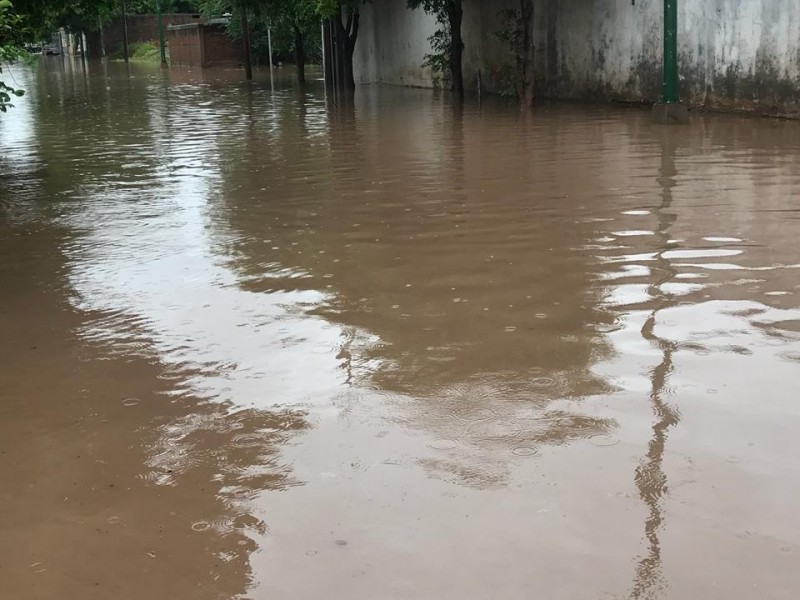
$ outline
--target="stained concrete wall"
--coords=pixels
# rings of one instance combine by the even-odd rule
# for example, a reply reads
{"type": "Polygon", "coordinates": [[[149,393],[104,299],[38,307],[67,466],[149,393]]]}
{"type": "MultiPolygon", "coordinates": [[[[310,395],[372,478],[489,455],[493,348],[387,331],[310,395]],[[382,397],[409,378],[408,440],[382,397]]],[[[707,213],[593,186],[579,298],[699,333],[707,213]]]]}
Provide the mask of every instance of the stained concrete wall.
{"type": "Polygon", "coordinates": [[[354,55],[354,75],[357,82],[366,83],[381,82],[418,87],[432,87],[432,75],[430,69],[422,67],[425,55],[431,51],[428,39],[438,28],[435,20],[420,10],[411,11],[406,8],[406,0],[382,0],[379,4],[364,4],[361,11],[359,34],[354,55]]]}
{"type": "MultiPolygon", "coordinates": [[[[682,97],[693,105],[704,105],[800,116],[800,2],[796,0],[679,0],[679,48],[682,97]]],[[[663,2],[657,0],[554,0],[535,0],[536,74],[538,92],[542,97],[602,99],[628,101],[654,101],[660,95],[663,2]]],[[[362,27],[355,57],[356,77],[363,83],[381,82],[405,85],[433,85],[430,71],[420,66],[429,48],[427,37],[438,28],[433,18],[419,11],[407,11],[405,0],[385,0],[363,7],[362,27]]],[[[465,82],[467,89],[476,89],[479,71],[484,90],[495,92],[510,90],[513,59],[506,45],[495,34],[504,27],[499,11],[517,6],[515,0],[464,0],[465,82]]]]}

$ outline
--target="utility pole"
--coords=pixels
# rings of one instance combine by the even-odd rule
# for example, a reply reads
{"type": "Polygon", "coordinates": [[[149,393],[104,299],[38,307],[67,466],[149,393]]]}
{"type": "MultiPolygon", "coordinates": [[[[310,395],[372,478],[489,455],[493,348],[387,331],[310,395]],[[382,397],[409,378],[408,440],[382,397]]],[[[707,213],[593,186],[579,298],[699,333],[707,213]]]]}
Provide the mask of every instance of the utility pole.
{"type": "Polygon", "coordinates": [[[680,102],[679,93],[678,58],[678,0],[664,0],[664,28],[663,51],[662,80],[662,92],[661,101],[654,106],[654,114],[658,122],[665,123],[688,123],[688,114],[686,106],[680,102]]]}
{"type": "Polygon", "coordinates": [[[241,22],[244,52],[244,63],[246,80],[252,80],[252,73],[251,54],[249,32],[249,26],[247,16],[247,10],[244,0],[240,3],[241,15],[241,22]]]}
{"type": "Polygon", "coordinates": [[[129,62],[129,56],[128,35],[126,13],[126,9],[125,0],[120,0],[121,16],[122,24],[123,40],[123,56],[125,63],[129,62]]]}
{"type": "Polygon", "coordinates": [[[160,0],[156,0],[156,6],[158,22],[159,43],[160,51],[161,67],[166,69],[167,65],[165,41],[163,17],[162,13],[160,0]]]}

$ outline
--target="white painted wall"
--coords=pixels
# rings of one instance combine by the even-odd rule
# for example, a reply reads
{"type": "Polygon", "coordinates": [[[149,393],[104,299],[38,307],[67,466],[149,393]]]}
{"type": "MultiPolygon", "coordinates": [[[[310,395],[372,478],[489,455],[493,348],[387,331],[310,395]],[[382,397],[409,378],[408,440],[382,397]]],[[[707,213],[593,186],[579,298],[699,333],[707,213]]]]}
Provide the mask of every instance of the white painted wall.
{"type": "MultiPolygon", "coordinates": [[[[682,95],[689,103],[800,115],[800,0],[679,0],[679,43],[682,95]]],[[[650,101],[659,98],[661,81],[662,1],[654,0],[584,0],[536,0],[537,87],[541,96],[564,98],[600,98],[633,101],[650,101]]],[[[383,82],[402,85],[431,86],[431,74],[420,66],[429,47],[427,39],[437,27],[433,19],[420,11],[407,11],[405,0],[384,0],[363,6],[362,29],[356,53],[356,78],[363,83],[383,82]]],[[[499,10],[517,5],[516,0],[464,0],[465,82],[467,89],[476,89],[479,71],[485,90],[498,91],[509,87],[502,74],[513,66],[512,56],[495,34],[502,28],[499,10]]]]}
{"type": "Polygon", "coordinates": [[[354,71],[356,82],[365,83],[374,83],[378,82],[417,87],[432,87],[432,78],[430,70],[422,67],[425,55],[431,51],[428,39],[437,29],[435,20],[420,10],[411,11],[406,8],[406,0],[381,0],[373,4],[367,4],[362,7],[359,34],[354,55],[354,71]]]}

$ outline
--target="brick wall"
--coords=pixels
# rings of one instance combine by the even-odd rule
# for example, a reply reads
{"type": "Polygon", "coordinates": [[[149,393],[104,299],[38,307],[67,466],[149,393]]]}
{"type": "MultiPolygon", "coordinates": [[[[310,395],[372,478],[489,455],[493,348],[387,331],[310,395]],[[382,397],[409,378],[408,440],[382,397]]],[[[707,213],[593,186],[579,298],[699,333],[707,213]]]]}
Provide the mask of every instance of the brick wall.
{"type": "MultiPolygon", "coordinates": [[[[128,15],[126,19],[129,43],[149,41],[157,42],[159,38],[158,31],[158,15],[128,15]]],[[[121,53],[123,43],[122,20],[118,18],[104,25],[103,32],[107,54],[121,53]]],[[[166,28],[170,25],[176,25],[202,22],[200,15],[187,13],[180,13],[176,14],[164,14],[163,19],[166,36],[166,28]]],[[[87,32],[87,47],[88,55],[95,58],[100,57],[100,32],[87,32]]]]}
{"type": "Polygon", "coordinates": [[[167,33],[167,42],[169,50],[170,62],[170,66],[191,67],[196,67],[201,65],[203,59],[200,34],[201,27],[188,29],[170,30],[167,33]]]}
{"type": "Polygon", "coordinates": [[[243,50],[242,42],[234,39],[227,35],[224,26],[204,24],[197,27],[184,27],[167,30],[167,43],[169,50],[171,66],[204,68],[214,66],[238,66],[242,64],[243,50]]]}
{"type": "Polygon", "coordinates": [[[238,66],[242,64],[244,51],[242,40],[235,40],[228,36],[223,26],[213,25],[206,25],[201,28],[203,33],[204,53],[204,67],[217,66],[238,66]]]}

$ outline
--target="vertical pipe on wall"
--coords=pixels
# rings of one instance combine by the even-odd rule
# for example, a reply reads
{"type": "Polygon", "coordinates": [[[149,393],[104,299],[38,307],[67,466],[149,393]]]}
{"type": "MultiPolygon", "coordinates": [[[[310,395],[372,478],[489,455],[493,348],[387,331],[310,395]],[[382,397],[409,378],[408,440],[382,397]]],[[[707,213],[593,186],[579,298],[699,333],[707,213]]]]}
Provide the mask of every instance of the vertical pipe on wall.
{"type": "Polygon", "coordinates": [[[678,19],[677,0],[664,0],[664,41],[663,74],[662,102],[666,104],[675,103],[679,102],[678,79],[677,40],[678,19]]]}

